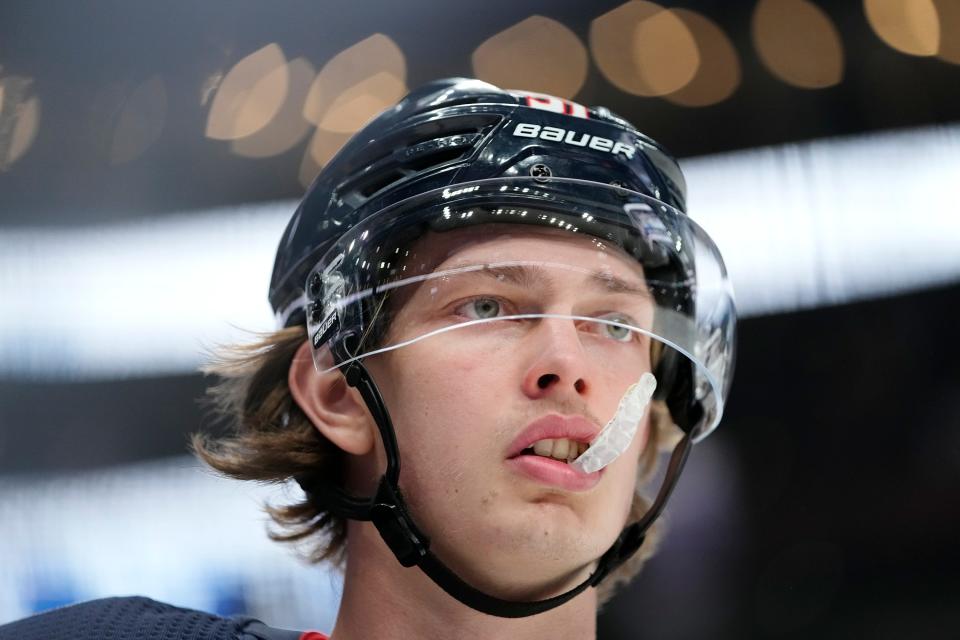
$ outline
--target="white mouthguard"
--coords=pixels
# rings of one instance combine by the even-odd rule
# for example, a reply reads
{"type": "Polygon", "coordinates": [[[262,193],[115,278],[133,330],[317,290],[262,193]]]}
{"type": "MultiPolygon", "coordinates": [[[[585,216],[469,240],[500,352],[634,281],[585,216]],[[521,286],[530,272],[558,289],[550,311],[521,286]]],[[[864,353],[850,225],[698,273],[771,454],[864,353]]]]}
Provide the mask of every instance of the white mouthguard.
{"type": "Polygon", "coordinates": [[[629,387],[621,400],[614,416],[591,442],[587,450],[570,463],[579,470],[585,473],[592,473],[606,467],[627,450],[636,434],[640,421],[657,385],[655,377],[650,373],[645,373],[638,382],[629,387]]]}

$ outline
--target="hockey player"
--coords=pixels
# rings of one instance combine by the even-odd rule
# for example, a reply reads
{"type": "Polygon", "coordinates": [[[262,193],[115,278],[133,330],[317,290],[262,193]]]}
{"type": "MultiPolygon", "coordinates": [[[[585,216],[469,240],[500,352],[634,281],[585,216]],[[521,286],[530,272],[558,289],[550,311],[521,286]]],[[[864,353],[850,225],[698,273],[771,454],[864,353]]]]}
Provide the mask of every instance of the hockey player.
{"type": "MultiPolygon", "coordinates": [[[[693,443],[709,434],[721,419],[734,361],[735,311],[722,260],[709,236],[685,214],[685,182],[677,164],[664,149],[613,113],[549,96],[500,89],[476,80],[450,79],[420,87],[357,133],[319,175],[283,232],[268,295],[278,319],[278,330],[257,344],[230,351],[209,369],[222,377],[213,394],[235,425],[223,439],[195,438],[195,450],[210,465],[233,478],[299,483],[303,499],[270,509],[278,528],[272,537],[306,545],[313,560],[332,560],[345,570],[342,605],[331,637],[337,640],[396,638],[593,638],[598,605],[636,572],[651,549],[651,527],[662,510],[693,443]],[[640,494],[659,449],[673,452],[650,502],[640,494]]],[[[167,636],[135,634],[139,623],[211,629],[191,638],[320,638],[274,629],[247,619],[226,620],[145,600],[113,600],[67,608],[33,620],[90,620],[72,638],[101,637],[89,630],[110,620],[122,638],[167,636]]],[[[39,638],[28,619],[14,636],[0,628],[0,637],[39,638]]]]}

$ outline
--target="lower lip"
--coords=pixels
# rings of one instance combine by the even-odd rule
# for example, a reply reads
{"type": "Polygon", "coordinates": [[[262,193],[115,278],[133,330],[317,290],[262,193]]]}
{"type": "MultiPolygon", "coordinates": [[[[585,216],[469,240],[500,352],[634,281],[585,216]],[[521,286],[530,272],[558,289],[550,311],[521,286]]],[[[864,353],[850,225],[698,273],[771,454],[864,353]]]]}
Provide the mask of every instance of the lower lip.
{"type": "Polygon", "coordinates": [[[579,492],[592,489],[600,480],[601,471],[586,474],[576,470],[567,463],[547,457],[525,454],[506,460],[507,465],[514,470],[544,484],[570,491],[579,492]]]}

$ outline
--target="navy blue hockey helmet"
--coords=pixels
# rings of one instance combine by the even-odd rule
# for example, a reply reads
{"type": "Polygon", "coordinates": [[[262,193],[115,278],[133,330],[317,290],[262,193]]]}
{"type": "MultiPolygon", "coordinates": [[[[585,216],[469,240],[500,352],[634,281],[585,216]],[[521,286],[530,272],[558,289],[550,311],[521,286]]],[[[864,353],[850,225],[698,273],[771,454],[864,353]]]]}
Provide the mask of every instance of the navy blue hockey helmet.
{"type": "Polygon", "coordinates": [[[591,108],[552,96],[526,92],[501,90],[490,84],[472,79],[453,78],[430,82],[416,89],[395,106],[383,112],[351,138],[314,180],[282,236],[271,280],[269,300],[283,327],[302,323],[304,281],[308,271],[333,241],[377,211],[411,196],[442,187],[490,178],[550,175],[621,186],[656,199],[679,210],[685,211],[686,184],[676,160],[661,146],[603,107],[591,108]]]}
{"type": "MultiPolygon", "coordinates": [[[[708,235],[684,214],[686,184],[676,160],[661,146],[603,107],[589,108],[554,96],[502,89],[474,79],[437,80],[416,89],[357,133],[317,176],[283,233],[271,280],[269,299],[280,326],[322,326],[331,314],[322,301],[324,270],[341,252],[330,252],[336,244],[371,244],[370,234],[390,237],[379,244],[378,256],[356,254],[355,264],[367,263],[365,271],[355,270],[343,285],[356,291],[372,291],[380,284],[396,278],[396,263],[380,260],[399,239],[409,242],[426,231],[493,220],[497,206],[525,206],[549,213],[509,220],[526,224],[572,223],[578,232],[606,239],[634,256],[642,264],[662,309],[654,334],[667,346],[668,356],[661,359],[661,379],[672,378],[675,385],[659,385],[656,398],[667,399],[677,425],[700,439],[717,425],[732,375],[735,311],[723,261],[708,235]],[[421,217],[432,206],[450,207],[453,192],[459,207],[482,203],[484,212],[465,220],[421,217]],[[685,357],[668,357],[675,350],[685,353],[685,357]]],[[[339,338],[369,334],[370,300],[338,312],[339,338]]]]}
{"type": "MultiPolygon", "coordinates": [[[[270,301],[281,327],[306,325],[315,363],[320,371],[342,370],[349,384],[358,388],[377,422],[386,451],[387,468],[376,496],[361,499],[301,477],[301,485],[328,509],[346,517],[373,521],[402,564],[419,566],[439,585],[472,608],[503,616],[531,615],[558,605],[600,580],[641,545],[644,532],[660,512],[693,441],[704,437],[719,423],[732,375],[735,323],[732,294],[720,253],[708,235],[685,214],[685,183],[677,162],[660,146],[613,113],[542,94],[503,90],[473,79],[446,79],[426,84],[374,119],[343,147],[313,182],[281,238],[270,287],[270,301]],[[593,466],[578,466],[585,478],[596,465],[610,464],[630,441],[646,402],[636,394],[642,386],[666,406],[672,421],[684,432],[656,501],[645,518],[628,526],[585,583],[558,598],[535,603],[504,602],[464,584],[430,552],[428,538],[418,530],[399,492],[399,454],[389,414],[364,364],[365,359],[461,328],[464,346],[472,337],[496,335],[471,329],[546,319],[571,321],[583,337],[584,351],[622,402],[601,418],[612,436],[594,449],[593,466]],[[405,323],[402,301],[417,296],[417,309],[443,304],[466,291],[483,293],[442,327],[405,323]],[[533,275],[552,286],[584,287],[584,304],[561,310],[547,309],[540,291],[517,292],[533,275]],[[524,255],[515,240],[532,234],[568,249],[566,259],[524,255]],[[429,250],[430,240],[456,247],[483,246],[486,252],[452,262],[429,250]],[[513,286],[512,294],[496,295],[490,288],[513,286]]],[[[592,451],[563,451],[573,465],[592,451]]],[[[502,335],[485,349],[510,349],[502,335]]]]}

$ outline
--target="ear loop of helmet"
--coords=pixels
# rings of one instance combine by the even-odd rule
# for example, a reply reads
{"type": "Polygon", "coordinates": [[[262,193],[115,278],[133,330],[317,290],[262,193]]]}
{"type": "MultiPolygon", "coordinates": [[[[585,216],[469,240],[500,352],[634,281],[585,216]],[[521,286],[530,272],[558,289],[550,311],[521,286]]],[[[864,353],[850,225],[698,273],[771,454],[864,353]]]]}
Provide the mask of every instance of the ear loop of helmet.
{"type": "MultiPolygon", "coordinates": [[[[624,528],[612,546],[601,556],[593,573],[578,585],[558,596],[538,601],[508,601],[487,594],[465,582],[431,552],[429,540],[414,523],[398,486],[400,463],[395,432],[389,414],[377,387],[365,367],[356,359],[342,369],[347,383],[358,389],[376,422],[384,444],[387,468],[380,481],[376,495],[366,499],[356,498],[337,488],[310,481],[306,478],[296,478],[304,491],[330,512],[345,518],[373,522],[381,536],[401,564],[406,567],[416,566],[449,595],[472,609],[497,617],[518,618],[539,614],[564,604],[590,587],[596,587],[614,570],[626,561],[642,546],[647,531],[663,510],[689,454],[692,443],[690,435],[686,433],[674,448],[661,487],[653,504],[641,520],[624,528]]],[[[345,341],[339,340],[331,347],[337,363],[345,359],[345,341]]]]}

